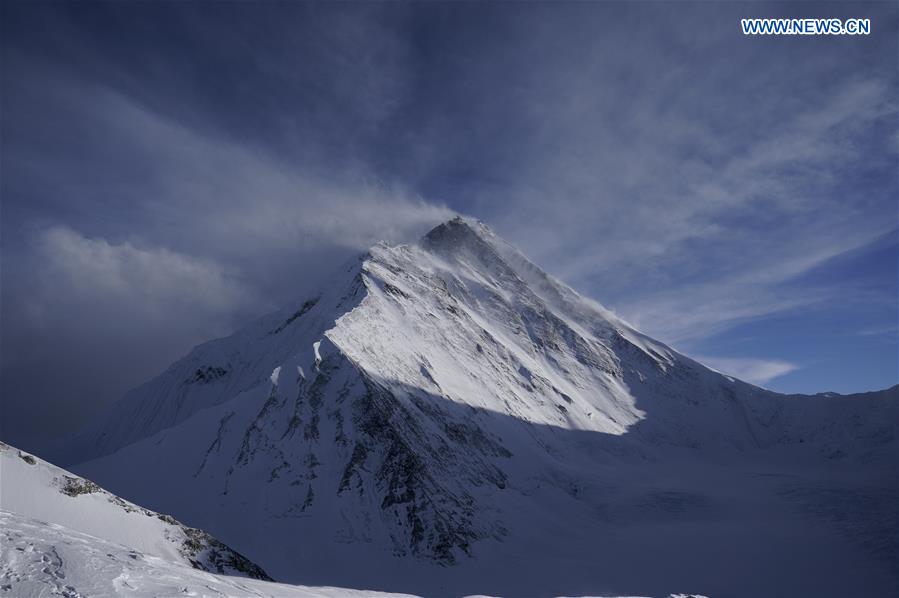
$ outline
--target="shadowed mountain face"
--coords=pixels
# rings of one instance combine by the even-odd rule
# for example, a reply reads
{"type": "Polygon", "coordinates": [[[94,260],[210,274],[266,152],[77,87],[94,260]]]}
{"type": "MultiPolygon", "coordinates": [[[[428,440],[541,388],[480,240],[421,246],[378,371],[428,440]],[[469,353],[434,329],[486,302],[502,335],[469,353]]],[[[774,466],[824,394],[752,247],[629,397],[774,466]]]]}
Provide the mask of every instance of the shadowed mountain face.
{"type": "Polygon", "coordinates": [[[506,595],[696,592],[725,595],[891,595],[896,590],[896,389],[856,396],[783,396],[725,377],[649,338],[549,276],[480,223],[457,218],[438,227],[413,246],[378,245],[340,272],[320,294],[258,321],[233,336],[201,345],[159,377],[127,395],[105,419],[81,435],[67,449],[76,470],[121,494],[214,533],[283,581],[450,595],[479,592],[506,595]]]}

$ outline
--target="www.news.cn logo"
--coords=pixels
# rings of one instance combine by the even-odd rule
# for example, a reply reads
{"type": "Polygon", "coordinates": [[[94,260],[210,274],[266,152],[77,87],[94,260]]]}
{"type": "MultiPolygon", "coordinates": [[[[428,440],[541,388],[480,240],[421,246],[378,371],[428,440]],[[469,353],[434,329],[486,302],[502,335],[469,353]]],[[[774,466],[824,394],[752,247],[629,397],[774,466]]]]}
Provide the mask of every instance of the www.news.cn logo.
{"type": "Polygon", "coordinates": [[[870,19],[850,19],[842,20],[837,18],[823,19],[788,19],[755,18],[751,19],[741,19],[742,32],[746,35],[870,35],[870,19]]]}

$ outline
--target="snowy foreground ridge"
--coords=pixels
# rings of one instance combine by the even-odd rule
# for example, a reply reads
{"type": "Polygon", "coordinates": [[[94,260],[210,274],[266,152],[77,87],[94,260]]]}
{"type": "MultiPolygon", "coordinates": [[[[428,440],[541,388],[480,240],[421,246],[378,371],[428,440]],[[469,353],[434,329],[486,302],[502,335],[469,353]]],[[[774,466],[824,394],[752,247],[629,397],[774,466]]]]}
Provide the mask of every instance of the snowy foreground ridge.
{"type": "Polygon", "coordinates": [[[16,515],[54,523],[117,543],[127,545],[131,548],[204,571],[270,580],[262,569],[203,531],[186,527],[171,517],[145,509],[111,494],[95,484],[0,442],[0,504],[3,510],[16,515]]]}
{"type": "Polygon", "coordinates": [[[155,379],[127,394],[105,417],[49,457],[122,496],[215,535],[281,583],[372,589],[434,596],[667,595],[676,589],[716,596],[897,596],[897,388],[859,395],[782,396],[717,373],[638,332],[605,309],[551,278],[480,222],[454,218],[411,245],[377,245],[342,270],[320,291],[225,338],[202,344],[155,379]]]}
{"type": "Polygon", "coordinates": [[[26,519],[0,510],[1,536],[0,594],[19,597],[38,596],[61,596],[68,598],[115,596],[148,597],[189,596],[300,598],[334,598],[358,596],[400,597],[404,595],[356,591],[338,588],[296,586],[207,573],[187,567],[180,563],[139,552],[127,547],[47,522],[26,519]]]}
{"type": "Polygon", "coordinates": [[[355,592],[339,588],[311,588],[272,583],[260,568],[204,532],[186,527],[170,517],[144,509],[107,492],[95,484],[0,442],[0,596],[63,596],[67,598],[102,596],[177,596],[331,597],[380,594],[355,592]]]}

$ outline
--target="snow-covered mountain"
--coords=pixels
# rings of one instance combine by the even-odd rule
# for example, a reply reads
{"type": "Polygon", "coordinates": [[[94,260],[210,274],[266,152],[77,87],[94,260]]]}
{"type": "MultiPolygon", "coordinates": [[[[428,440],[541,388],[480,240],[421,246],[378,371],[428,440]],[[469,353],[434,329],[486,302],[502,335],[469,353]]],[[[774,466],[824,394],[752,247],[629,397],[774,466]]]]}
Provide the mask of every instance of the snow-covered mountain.
{"type": "Polygon", "coordinates": [[[676,589],[742,597],[775,591],[788,595],[892,595],[896,587],[896,389],[863,395],[782,396],[719,374],[635,330],[613,314],[549,276],[479,222],[458,218],[437,227],[417,243],[392,247],[381,243],[339,272],[323,290],[226,338],[201,345],[158,377],[127,395],[110,413],[66,448],[75,470],[126,496],[213,532],[280,580],[448,595],[477,592],[519,596],[558,593],[666,593],[676,589]]]}

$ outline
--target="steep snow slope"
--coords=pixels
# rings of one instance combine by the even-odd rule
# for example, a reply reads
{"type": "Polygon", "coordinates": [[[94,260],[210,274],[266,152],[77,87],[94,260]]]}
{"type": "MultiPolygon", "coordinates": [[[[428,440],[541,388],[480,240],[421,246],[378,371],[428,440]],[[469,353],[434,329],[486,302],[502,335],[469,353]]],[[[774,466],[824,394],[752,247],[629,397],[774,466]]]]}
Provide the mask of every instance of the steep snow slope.
{"type": "Polygon", "coordinates": [[[651,339],[547,275],[480,223],[459,219],[440,225],[415,245],[377,246],[341,272],[319,296],[259,321],[231,337],[202,345],[156,380],[130,394],[108,418],[80,437],[73,454],[98,458],[76,468],[122,493],[209,529],[263,565],[278,578],[297,582],[410,591],[439,595],[482,592],[510,595],[613,592],[662,593],[678,588],[745,597],[777,587],[787,594],[839,595],[864,588],[868,595],[890,595],[896,587],[896,389],[860,396],[781,396],[721,375],[651,339]]]}
{"type": "Polygon", "coordinates": [[[91,482],[0,442],[0,510],[22,517],[50,522],[181,565],[207,571],[259,579],[270,579],[262,569],[203,531],[184,526],[171,517],[138,506],[108,492],[91,482]]]}

